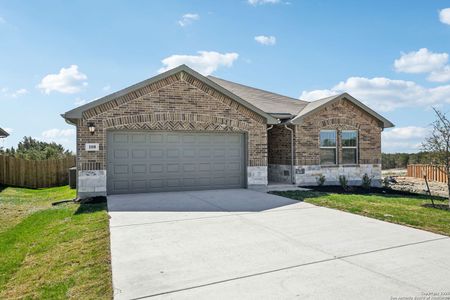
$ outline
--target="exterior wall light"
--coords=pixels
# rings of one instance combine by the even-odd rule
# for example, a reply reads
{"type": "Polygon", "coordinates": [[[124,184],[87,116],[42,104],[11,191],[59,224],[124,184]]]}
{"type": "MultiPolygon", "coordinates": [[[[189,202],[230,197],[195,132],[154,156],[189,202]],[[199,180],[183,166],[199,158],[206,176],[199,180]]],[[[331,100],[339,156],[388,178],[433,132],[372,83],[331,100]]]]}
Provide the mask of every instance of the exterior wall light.
{"type": "Polygon", "coordinates": [[[95,127],[94,123],[88,123],[88,127],[89,131],[91,134],[92,135],[93,135],[95,131],[95,127]]]}

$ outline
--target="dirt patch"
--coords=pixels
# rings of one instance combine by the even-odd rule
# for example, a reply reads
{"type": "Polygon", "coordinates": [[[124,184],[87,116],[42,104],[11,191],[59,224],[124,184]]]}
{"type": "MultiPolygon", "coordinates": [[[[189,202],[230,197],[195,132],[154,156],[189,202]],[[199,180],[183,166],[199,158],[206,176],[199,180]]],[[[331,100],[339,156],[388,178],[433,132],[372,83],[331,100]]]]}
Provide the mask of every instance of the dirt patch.
{"type": "MultiPolygon", "coordinates": [[[[390,185],[392,189],[400,191],[408,191],[413,193],[422,194],[427,194],[427,188],[424,179],[414,178],[412,177],[396,176],[392,178],[397,182],[390,185]]],[[[439,182],[432,181],[428,181],[430,189],[432,195],[436,196],[447,197],[448,193],[447,184],[439,182]]]]}

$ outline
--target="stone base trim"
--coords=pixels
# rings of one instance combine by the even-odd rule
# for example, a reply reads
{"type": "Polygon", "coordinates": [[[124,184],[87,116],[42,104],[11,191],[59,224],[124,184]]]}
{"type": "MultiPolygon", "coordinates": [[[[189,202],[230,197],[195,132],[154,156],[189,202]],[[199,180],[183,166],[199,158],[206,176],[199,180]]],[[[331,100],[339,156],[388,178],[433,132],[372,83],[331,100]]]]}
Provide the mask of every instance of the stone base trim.
{"type": "Polygon", "coordinates": [[[268,167],[266,166],[248,166],[247,169],[247,184],[248,186],[255,185],[267,185],[268,183],[268,178],[267,174],[268,167]]]}
{"type": "Polygon", "coordinates": [[[381,186],[381,164],[359,164],[361,165],[349,166],[345,166],[341,165],[337,166],[329,166],[329,167],[318,165],[307,165],[295,166],[296,173],[295,178],[296,184],[300,186],[317,185],[317,178],[322,175],[325,176],[325,181],[324,185],[339,185],[339,176],[343,175],[346,176],[349,185],[361,185],[362,181],[362,177],[366,174],[372,179],[372,186],[381,186]]]}
{"type": "Polygon", "coordinates": [[[273,164],[269,164],[268,169],[268,178],[269,182],[286,183],[288,184],[291,183],[291,165],[273,164]]]}
{"type": "Polygon", "coordinates": [[[85,170],[78,172],[78,177],[77,192],[80,199],[97,196],[106,196],[107,191],[106,176],[106,170],[85,170]]]}

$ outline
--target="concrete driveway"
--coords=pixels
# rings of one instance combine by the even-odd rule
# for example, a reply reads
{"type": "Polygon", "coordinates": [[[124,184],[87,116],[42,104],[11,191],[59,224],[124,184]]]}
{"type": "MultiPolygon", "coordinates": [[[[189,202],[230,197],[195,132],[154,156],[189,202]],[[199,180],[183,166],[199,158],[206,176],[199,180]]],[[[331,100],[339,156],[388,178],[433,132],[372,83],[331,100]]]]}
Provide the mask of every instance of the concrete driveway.
{"type": "Polygon", "coordinates": [[[408,297],[423,296],[427,293],[445,293],[450,297],[450,241],[448,237],[330,209],[315,206],[264,193],[241,189],[169,193],[117,195],[107,197],[110,217],[113,283],[116,299],[291,299],[396,299],[390,297],[408,297]]]}

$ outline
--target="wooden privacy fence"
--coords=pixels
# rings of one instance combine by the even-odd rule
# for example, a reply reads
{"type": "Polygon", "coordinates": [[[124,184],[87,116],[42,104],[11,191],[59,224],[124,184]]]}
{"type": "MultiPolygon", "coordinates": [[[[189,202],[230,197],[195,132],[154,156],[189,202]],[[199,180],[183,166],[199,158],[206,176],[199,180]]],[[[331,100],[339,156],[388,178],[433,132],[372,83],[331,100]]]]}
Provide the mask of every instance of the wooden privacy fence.
{"type": "Polygon", "coordinates": [[[423,178],[425,174],[426,175],[428,180],[436,181],[441,182],[447,183],[448,179],[445,169],[445,165],[437,165],[417,164],[407,165],[407,177],[423,178]]]}
{"type": "Polygon", "coordinates": [[[68,172],[69,168],[75,166],[75,158],[73,156],[61,159],[55,159],[35,161],[36,160],[28,160],[7,156],[0,155],[0,184],[7,185],[31,188],[41,188],[59,186],[68,184],[68,172]]]}

